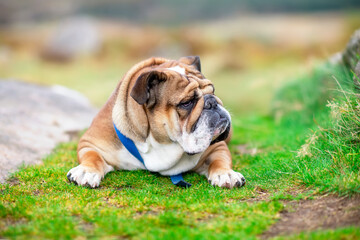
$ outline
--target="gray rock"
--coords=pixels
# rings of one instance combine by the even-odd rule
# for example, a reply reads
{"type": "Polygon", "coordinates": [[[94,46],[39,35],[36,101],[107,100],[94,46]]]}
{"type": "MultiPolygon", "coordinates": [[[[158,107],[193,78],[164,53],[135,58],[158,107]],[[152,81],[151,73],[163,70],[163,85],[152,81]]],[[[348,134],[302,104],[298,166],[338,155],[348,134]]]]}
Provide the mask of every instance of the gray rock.
{"type": "Polygon", "coordinates": [[[89,18],[85,17],[77,17],[63,21],[57,28],[54,33],[46,44],[45,48],[42,54],[43,58],[50,60],[63,61],[67,61],[82,55],[91,55],[95,54],[100,50],[102,43],[98,29],[95,22],[89,18]]]}
{"type": "Polygon", "coordinates": [[[329,63],[333,65],[342,64],[344,64],[349,70],[354,72],[353,81],[355,89],[359,92],[360,90],[360,80],[359,82],[360,76],[360,29],[359,29],[354,32],[343,51],[335,54],[329,58],[329,63]]]}
{"type": "Polygon", "coordinates": [[[356,65],[359,60],[360,50],[360,29],[359,29],[355,31],[351,37],[343,53],[342,59],[346,66],[349,68],[354,70],[356,65]]]}
{"type": "Polygon", "coordinates": [[[14,81],[0,81],[0,182],[4,182],[11,172],[15,171],[19,166],[40,163],[42,158],[51,152],[51,151],[58,143],[69,141],[73,134],[89,126],[96,112],[87,99],[79,93],[61,86],[57,86],[49,87],[14,81]]]}
{"type": "Polygon", "coordinates": [[[355,67],[354,72],[357,78],[357,80],[360,80],[360,61],[358,61],[357,65],[355,67]]]}
{"type": "Polygon", "coordinates": [[[355,88],[359,93],[360,89],[360,84],[359,80],[360,74],[360,67],[359,63],[360,63],[359,59],[360,53],[360,29],[357,29],[351,37],[344,51],[343,50],[342,58],[343,62],[347,68],[354,72],[356,74],[353,76],[353,80],[355,88]]]}
{"type": "Polygon", "coordinates": [[[329,63],[335,65],[339,64],[343,64],[348,68],[354,70],[356,65],[357,64],[359,60],[360,50],[360,29],[357,29],[350,38],[344,50],[333,55],[328,59],[329,63]]]}
{"type": "Polygon", "coordinates": [[[354,68],[354,72],[353,81],[354,82],[355,88],[359,93],[360,91],[360,62],[359,60],[354,68]]]}

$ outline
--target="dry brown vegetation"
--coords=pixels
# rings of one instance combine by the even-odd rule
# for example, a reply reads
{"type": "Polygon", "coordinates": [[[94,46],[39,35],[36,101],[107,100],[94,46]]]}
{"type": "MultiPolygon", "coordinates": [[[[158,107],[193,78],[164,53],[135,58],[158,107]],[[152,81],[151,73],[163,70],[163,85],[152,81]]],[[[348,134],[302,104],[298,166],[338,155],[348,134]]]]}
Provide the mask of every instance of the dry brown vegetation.
{"type": "MultiPolygon", "coordinates": [[[[268,63],[280,58],[296,58],[305,59],[309,57],[327,57],[342,49],[349,36],[358,25],[357,23],[358,17],[341,13],[319,13],[317,14],[302,14],[290,15],[284,14],[262,15],[248,15],[235,18],[216,20],[204,23],[200,22],[189,25],[172,27],[150,26],[141,26],[128,23],[103,20],[99,20],[97,23],[100,34],[104,42],[103,51],[97,56],[101,59],[116,55],[122,58],[135,61],[151,56],[164,55],[168,57],[176,57],[184,55],[199,55],[205,58],[216,58],[218,63],[214,63],[220,70],[227,69],[242,69],[268,63]]],[[[56,23],[45,23],[37,25],[25,26],[8,29],[1,29],[0,34],[0,44],[10,48],[15,51],[25,50],[35,54],[40,52],[45,42],[54,30],[56,23]]]]}
{"type": "Polygon", "coordinates": [[[138,25],[122,22],[99,20],[97,24],[103,43],[101,51],[93,56],[81,56],[65,65],[46,62],[40,58],[45,43],[54,31],[57,23],[46,23],[0,30],[0,77],[16,79],[45,84],[61,84],[82,92],[98,106],[103,104],[125,71],[137,62],[151,56],[160,56],[172,58],[189,55],[199,55],[202,61],[203,73],[215,83],[217,93],[233,112],[267,112],[269,108],[268,104],[273,97],[274,90],[300,73],[308,71],[315,62],[324,59],[341,50],[354,29],[359,26],[359,15],[339,13],[322,13],[324,14],[270,15],[242,15],[236,18],[223,19],[171,27],[138,25]],[[228,89],[237,89],[229,92],[228,89]]]}

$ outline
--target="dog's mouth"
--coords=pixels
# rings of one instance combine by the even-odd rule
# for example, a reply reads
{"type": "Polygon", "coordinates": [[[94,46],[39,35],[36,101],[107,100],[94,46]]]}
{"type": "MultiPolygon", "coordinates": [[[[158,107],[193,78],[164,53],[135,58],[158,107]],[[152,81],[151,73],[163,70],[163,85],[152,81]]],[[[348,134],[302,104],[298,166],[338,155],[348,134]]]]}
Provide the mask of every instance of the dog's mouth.
{"type": "Polygon", "coordinates": [[[230,121],[226,118],[221,118],[219,122],[217,122],[214,128],[210,128],[206,131],[208,131],[207,138],[206,136],[200,137],[202,138],[195,139],[194,145],[198,145],[198,141],[207,142],[207,144],[203,144],[204,148],[200,150],[196,151],[185,151],[185,153],[191,156],[199,153],[204,151],[207,147],[215,143],[226,139],[230,131],[230,121]]]}
{"type": "Polygon", "coordinates": [[[225,123],[220,126],[220,128],[217,128],[214,133],[214,135],[210,144],[211,145],[218,142],[225,140],[228,136],[230,132],[230,125],[231,125],[229,121],[226,121],[225,123]]]}
{"type": "Polygon", "coordinates": [[[178,141],[184,150],[188,155],[192,155],[203,152],[212,144],[226,139],[230,131],[231,120],[228,113],[222,108],[218,107],[214,110],[204,109],[197,121],[193,125],[190,132],[191,133],[183,132],[180,141],[178,141]]]}
{"type": "Polygon", "coordinates": [[[226,118],[222,118],[216,126],[213,134],[212,141],[216,140],[221,134],[225,132],[227,127],[228,127],[229,123],[229,122],[226,118]]]}

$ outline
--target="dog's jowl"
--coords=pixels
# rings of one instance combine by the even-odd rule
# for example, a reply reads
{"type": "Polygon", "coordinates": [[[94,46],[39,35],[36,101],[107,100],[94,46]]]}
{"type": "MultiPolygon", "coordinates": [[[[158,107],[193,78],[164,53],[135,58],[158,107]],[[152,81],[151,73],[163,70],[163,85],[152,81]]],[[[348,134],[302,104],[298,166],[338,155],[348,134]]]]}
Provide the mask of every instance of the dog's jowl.
{"type": "Polygon", "coordinates": [[[101,181],[108,172],[115,170],[128,170],[145,169],[167,176],[173,176],[189,171],[193,171],[206,176],[211,185],[229,188],[238,187],[245,185],[245,178],[239,173],[232,170],[232,160],[227,144],[231,134],[231,118],[227,110],[223,107],[220,99],[214,95],[214,87],[211,81],[205,78],[201,72],[200,57],[185,57],[176,61],[162,58],[151,58],[135,65],[127,72],[107,102],[101,109],[93,121],[90,127],[81,138],[78,147],[78,159],[80,164],[68,172],[68,179],[79,185],[89,186],[94,188],[99,186],[101,181]]]}

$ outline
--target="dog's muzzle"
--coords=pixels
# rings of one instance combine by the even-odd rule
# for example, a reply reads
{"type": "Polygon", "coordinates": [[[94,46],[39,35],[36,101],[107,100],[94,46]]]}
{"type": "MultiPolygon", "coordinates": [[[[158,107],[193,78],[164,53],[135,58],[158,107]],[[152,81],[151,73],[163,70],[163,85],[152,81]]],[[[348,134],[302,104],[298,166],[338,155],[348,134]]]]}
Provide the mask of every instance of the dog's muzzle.
{"type": "Polygon", "coordinates": [[[231,123],[230,116],[226,109],[221,106],[216,100],[216,98],[212,95],[209,94],[204,96],[204,104],[203,113],[201,113],[206,115],[208,119],[208,126],[210,131],[212,131],[213,138],[211,144],[226,139],[230,131],[230,127],[231,123]]]}

